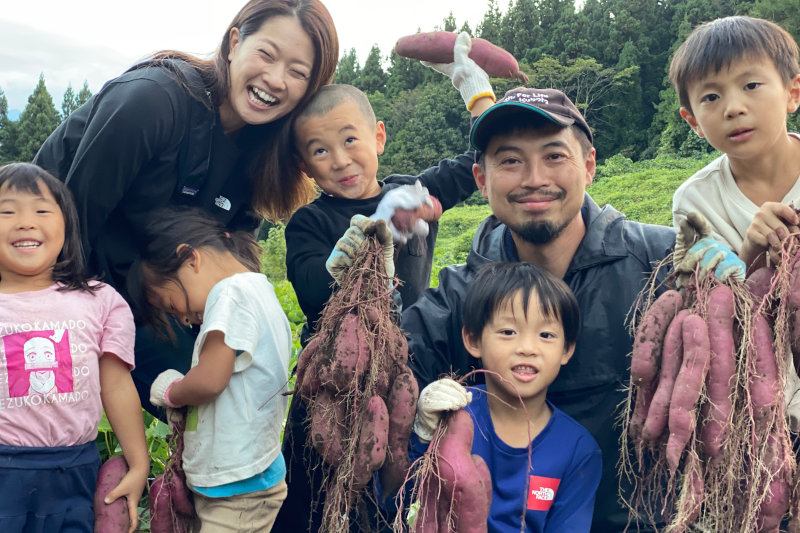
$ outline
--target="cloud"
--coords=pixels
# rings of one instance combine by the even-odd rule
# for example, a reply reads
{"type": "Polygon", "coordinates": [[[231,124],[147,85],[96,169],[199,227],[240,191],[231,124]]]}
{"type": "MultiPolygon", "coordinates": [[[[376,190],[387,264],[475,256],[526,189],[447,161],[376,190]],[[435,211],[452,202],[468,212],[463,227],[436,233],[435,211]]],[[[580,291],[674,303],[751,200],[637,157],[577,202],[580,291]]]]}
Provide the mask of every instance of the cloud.
{"type": "Polygon", "coordinates": [[[71,38],[18,23],[0,20],[0,88],[5,92],[10,109],[21,109],[26,105],[28,96],[33,92],[40,74],[44,74],[45,82],[57,108],[59,109],[63,93],[70,83],[76,92],[82,87],[84,80],[88,82],[92,92],[96,92],[106,80],[118,75],[135,62],[137,58],[125,55],[106,47],[88,45],[71,38]]]}

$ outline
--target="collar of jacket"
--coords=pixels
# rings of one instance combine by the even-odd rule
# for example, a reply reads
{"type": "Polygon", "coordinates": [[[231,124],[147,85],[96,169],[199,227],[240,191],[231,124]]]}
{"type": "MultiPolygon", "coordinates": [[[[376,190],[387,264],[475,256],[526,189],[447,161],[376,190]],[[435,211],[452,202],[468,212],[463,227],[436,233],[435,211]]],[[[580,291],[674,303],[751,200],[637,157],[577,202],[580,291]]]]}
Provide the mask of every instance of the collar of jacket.
{"type": "MultiPolygon", "coordinates": [[[[570,264],[567,274],[608,262],[614,261],[628,256],[628,249],[624,232],[624,216],[608,204],[601,209],[586,192],[583,203],[582,213],[587,225],[587,231],[570,264]]],[[[507,227],[492,214],[481,223],[473,239],[472,248],[467,259],[467,264],[473,270],[488,262],[497,261],[511,261],[517,259],[508,257],[503,246],[503,235],[507,227]]]]}

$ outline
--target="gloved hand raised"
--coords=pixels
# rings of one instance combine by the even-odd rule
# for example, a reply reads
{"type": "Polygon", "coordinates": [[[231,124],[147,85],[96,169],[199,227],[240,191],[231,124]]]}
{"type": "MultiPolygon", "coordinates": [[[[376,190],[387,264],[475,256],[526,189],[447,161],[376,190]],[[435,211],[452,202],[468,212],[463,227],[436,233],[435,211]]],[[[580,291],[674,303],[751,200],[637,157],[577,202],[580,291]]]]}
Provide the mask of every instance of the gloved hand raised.
{"type": "Polygon", "coordinates": [[[461,32],[456,39],[454,46],[454,63],[433,63],[422,60],[423,64],[449,77],[455,88],[459,91],[468,110],[472,109],[473,104],[482,97],[490,97],[492,101],[496,100],[489,78],[485,71],[472,60],[468,56],[472,43],[468,32],[461,32]]]}
{"type": "Polygon", "coordinates": [[[377,236],[383,251],[387,276],[391,278],[394,274],[394,247],[391,232],[383,220],[373,220],[362,215],[354,215],[351,219],[351,225],[337,242],[333,250],[326,261],[326,268],[338,285],[349,268],[361,245],[366,237],[373,234],[377,236]]]}
{"type": "Polygon", "coordinates": [[[442,416],[445,411],[457,411],[470,403],[473,395],[455,380],[444,378],[428,384],[420,393],[413,427],[413,431],[424,441],[432,440],[437,426],[442,416]]]}
{"type": "Polygon", "coordinates": [[[429,230],[428,221],[420,215],[423,207],[427,207],[432,214],[431,219],[437,219],[441,214],[441,205],[436,198],[429,195],[427,188],[422,185],[420,181],[416,181],[414,184],[404,185],[389,190],[380,201],[374,214],[369,217],[374,220],[385,220],[392,234],[394,241],[399,244],[403,244],[414,235],[418,235],[423,238],[427,236],[429,230]],[[398,209],[406,210],[413,220],[406,226],[395,225],[395,215],[398,209]]]}
{"type": "Polygon", "coordinates": [[[183,378],[185,374],[173,369],[169,369],[160,373],[153,382],[150,389],[150,402],[155,406],[167,407],[174,408],[179,406],[170,401],[169,396],[170,389],[175,383],[183,378]]]}

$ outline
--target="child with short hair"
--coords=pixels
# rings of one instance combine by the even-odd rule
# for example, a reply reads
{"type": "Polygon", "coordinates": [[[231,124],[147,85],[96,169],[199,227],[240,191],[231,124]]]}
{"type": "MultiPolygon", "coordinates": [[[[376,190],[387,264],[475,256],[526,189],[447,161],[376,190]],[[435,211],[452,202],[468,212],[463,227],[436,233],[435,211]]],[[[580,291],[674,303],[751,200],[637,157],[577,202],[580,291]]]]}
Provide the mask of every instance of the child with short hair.
{"type": "MultiPolygon", "coordinates": [[[[304,172],[316,182],[322,192],[319,197],[293,214],[285,229],[287,277],[292,284],[307,321],[300,336],[303,346],[313,334],[325,304],[335,289],[336,275],[329,274],[328,265],[335,272],[345,272],[352,262],[351,255],[335,248],[341,237],[346,234],[349,251],[355,253],[370,222],[365,217],[382,218],[389,224],[393,234],[379,233],[390,272],[402,282],[398,288],[403,306],[411,305],[429,285],[438,224],[418,221],[413,231],[403,232],[390,224],[394,207],[414,208],[424,203],[438,201],[444,211],[469,197],[477,189],[472,172],[474,153],[470,151],[451,160],[446,160],[416,176],[392,175],[381,181],[377,180],[378,156],[383,152],[386,141],[385,125],[377,119],[366,95],[355,87],[340,84],[322,87],[299,114],[294,124],[294,147],[304,172]],[[361,219],[360,226],[351,226],[351,219],[361,219]]],[[[286,531],[318,530],[323,498],[318,477],[312,472],[317,456],[313,449],[310,458],[303,449],[306,443],[305,404],[297,397],[291,407],[283,451],[289,456],[289,495],[275,525],[286,531]]],[[[468,57],[471,41],[468,34],[462,33],[457,39],[454,48],[454,63],[428,65],[450,77],[474,119],[494,103],[494,94],[487,74],[468,57]]],[[[375,514],[374,505],[367,514],[375,514]]]]}
{"type": "Polygon", "coordinates": [[[790,203],[800,198],[800,134],[787,132],[787,116],[800,106],[800,66],[798,62],[798,46],[790,34],[776,24],[766,20],[743,16],[730,16],[705,23],[696,28],[678,49],[672,59],[669,75],[680,101],[680,114],[699,136],[724,153],[681,185],[673,196],[673,219],[676,227],[691,212],[700,212],[710,224],[716,237],[738,254],[750,271],[764,262],[767,250],[776,261],[781,242],[800,221],[790,203]]]}
{"type": "MultiPolygon", "coordinates": [[[[308,319],[301,338],[304,345],[313,332],[322,310],[332,292],[333,279],[326,269],[325,264],[340,237],[348,230],[354,214],[386,219],[394,233],[396,275],[403,282],[399,289],[404,306],[411,305],[429,285],[437,228],[437,224],[424,225],[421,231],[403,233],[390,224],[393,206],[413,208],[431,200],[429,194],[446,210],[469,197],[477,189],[472,172],[474,153],[470,151],[451,160],[446,160],[418,175],[391,175],[381,181],[377,180],[378,155],[383,153],[387,138],[384,123],[378,120],[364,92],[350,85],[336,84],[321,88],[299,114],[294,123],[294,146],[302,170],[314,180],[322,192],[319,197],[293,214],[285,230],[287,277],[294,287],[300,306],[308,319]]],[[[494,103],[494,95],[487,74],[466,56],[472,43],[467,33],[458,36],[454,51],[456,62],[448,65],[430,65],[452,78],[473,118],[478,116],[494,103]]]]}
{"type": "Polygon", "coordinates": [[[146,243],[141,265],[133,271],[131,295],[151,321],[166,324],[166,314],[174,315],[185,325],[200,325],[192,357],[192,368],[184,375],[173,369],[162,372],[151,385],[150,403],[172,409],[189,405],[184,435],[183,467],[203,530],[210,527],[215,531],[269,531],[286,496],[285,463],[279,446],[287,404],[286,390],[292,340],[290,326],[270,283],[258,270],[259,247],[250,232],[229,233],[223,225],[197,208],[171,209],[158,212],[145,229],[146,243]]]}
{"type": "Polygon", "coordinates": [[[601,452],[596,442],[586,429],[546,399],[548,387],[573,354],[579,330],[579,307],[574,295],[564,282],[538,266],[528,263],[491,263],[481,267],[470,285],[464,304],[462,337],[466,350],[480,360],[485,371],[485,384],[470,388],[469,392],[454,380],[446,378],[430,383],[420,394],[411,445],[413,458],[424,454],[444,411],[465,408],[471,416],[475,427],[471,453],[480,455],[488,466],[492,479],[492,497],[488,525],[489,531],[519,533],[524,512],[525,532],[563,531],[568,523],[569,531],[588,532],[591,526],[595,495],[602,473],[601,452]],[[529,445],[532,450],[529,469],[529,445]]]}
{"type": "Polygon", "coordinates": [[[112,287],[90,278],[86,270],[75,203],[66,185],[36,165],[14,162],[0,168],[0,407],[0,531],[95,531],[93,505],[100,459],[95,441],[103,408],[130,468],[120,482],[103,496],[106,504],[125,496],[133,533],[138,521],[137,507],[150,470],[141,405],[129,371],[134,367],[134,321],[129,306],[112,287]]]}

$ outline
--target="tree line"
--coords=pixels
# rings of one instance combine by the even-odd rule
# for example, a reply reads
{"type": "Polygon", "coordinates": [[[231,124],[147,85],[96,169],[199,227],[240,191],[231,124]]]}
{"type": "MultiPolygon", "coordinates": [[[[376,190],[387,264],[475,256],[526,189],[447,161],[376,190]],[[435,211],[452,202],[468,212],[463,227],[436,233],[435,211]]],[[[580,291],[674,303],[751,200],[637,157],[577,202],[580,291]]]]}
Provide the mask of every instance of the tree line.
{"type": "MultiPolygon", "coordinates": [[[[459,23],[452,12],[436,29],[467,32],[502,46],[517,58],[532,87],[555,87],[563,90],[577,104],[594,130],[599,160],[618,154],[635,161],[667,153],[688,156],[709,151],[706,141],[698,138],[678,115],[678,100],[666,77],[671,54],[696,25],[715,18],[732,15],[754,15],[779,23],[796,38],[800,38],[800,13],[795,0],[586,0],[577,8],[573,0],[511,0],[503,13],[496,0],[488,0],[486,13],[474,29],[459,23]]],[[[417,173],[442,159],[466,150],[469,117],[457,92],[450,85],[449,79],[417,62],[374,46],[361,66],[353,49],[345,51],[338,64],[335,82],[353,84],[367,93],[378,118],[386,123],[389,142],[381,159],[379,178],[392,173],[417,173]]],[[[8,119],[6,98],[0,86],[0,161],[31,160],[43,141],[62,120],[91,97],[87,84],[76,95],[69,86],[59,113],[46,89],[43,74],[17,122],[8,119]]],[[[519,83],[513,80],[492,79],[498,97],[519,83]]],[[[791,117],[789,126],[798,130],[800,117],[791,117]]]]}
{"type": "Polygon", "coordinates": [[[12,161],[31,161],[44,141],[59,124],[76,109],[88,101],[92,95],[86,80],[80,91],[75,93],[70,83],[64,94],[60,112],[56,110],[52,97],[46,87],[44,74],[41,74],[38,82],[32,93],[28,98],[26,106],[16,121],[11,120],[8,115],[8,103],[4,92],[0,86],[0,164],[12,161]]]}

